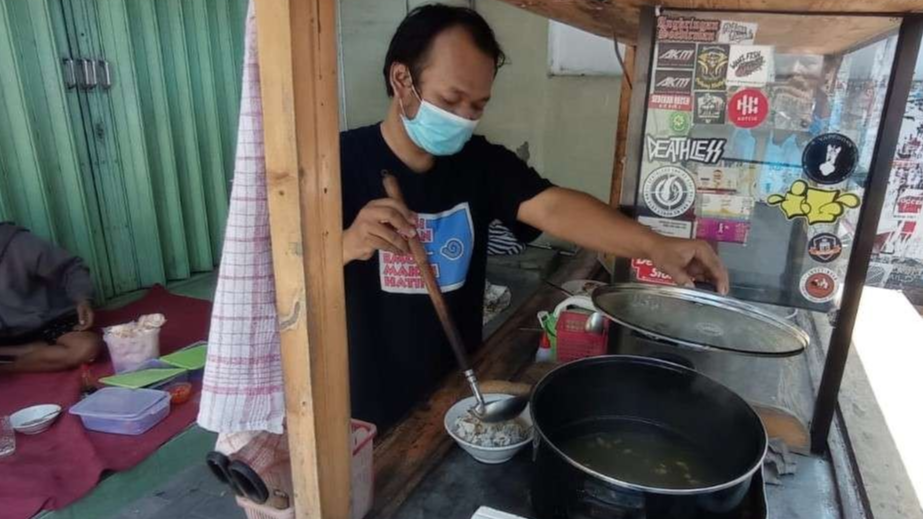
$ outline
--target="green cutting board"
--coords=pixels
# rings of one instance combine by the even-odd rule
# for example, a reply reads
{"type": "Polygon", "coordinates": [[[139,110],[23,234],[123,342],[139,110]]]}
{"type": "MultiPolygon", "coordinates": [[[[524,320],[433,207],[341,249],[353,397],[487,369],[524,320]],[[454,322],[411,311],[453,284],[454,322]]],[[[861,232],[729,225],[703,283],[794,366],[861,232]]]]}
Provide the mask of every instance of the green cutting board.
{"type": "Polygon", "coordinates": [[[185,348],[160,358],[161,361],[176,367],[188,370],[196,370],[204,368],[206,362],[207,348],[206,342],[201,344],[185,348]]]}
{"type": "Polygon", "coordinates": [[[146,387],[169,379],[186,371],[185,369],[177,368],[155,368],[120,374],[102,378],[99,382],[112,386],[134,389],[146,387]]]}

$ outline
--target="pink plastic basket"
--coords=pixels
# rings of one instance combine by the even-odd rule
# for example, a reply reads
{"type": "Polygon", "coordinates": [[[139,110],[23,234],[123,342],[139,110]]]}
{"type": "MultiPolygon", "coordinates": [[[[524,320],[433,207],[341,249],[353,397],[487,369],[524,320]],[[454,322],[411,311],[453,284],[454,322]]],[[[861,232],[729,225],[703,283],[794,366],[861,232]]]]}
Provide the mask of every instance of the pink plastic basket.
{"type": "MultiPolygon", "coordinates": [[[[370,510],[373,504],[374,492],[373,447],[377,429],[373,424],[353,419],[352,424],[351,506],[352,519],[362,519],[370,510]]],[[[277,509],[270,506],[257,504],[242,497],[236,497],[237,503],[245,512],[248,519],[295,519],[294,505],[284,509],[277,509]]],[[[272,470],[279,470],[290,471],[290,463],[286,459],[284,463],[280,463],[272,470]]],[[[287,488],[286,492],[290,497],[293,493],[292,488],[287,488]]],[[[273,478],[273,474],[268,477],[273,480],[277,479],[281,481],[287,478],[273,478]]]]}

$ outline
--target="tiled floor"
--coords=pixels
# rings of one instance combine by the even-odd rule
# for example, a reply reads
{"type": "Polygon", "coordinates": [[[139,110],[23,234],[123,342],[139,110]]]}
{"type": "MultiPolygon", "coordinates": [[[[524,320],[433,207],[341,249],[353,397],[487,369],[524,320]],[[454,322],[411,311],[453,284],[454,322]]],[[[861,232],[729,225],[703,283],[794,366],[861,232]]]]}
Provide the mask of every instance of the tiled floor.
{"type": "MultiPolygon", "coordinates": [[[[148,459],[130,471],[111,475],[103,481],[88,496],[66,509],[42,515],[34,519],[241,519],[246,516],[235,502],[233,492],[218,482],[210,473],[204,463],[204,455],[214,446],[215,436],[194,426],[161,448],[148,459]]],[[[510,287],[513,294],[513,306],[517,305],[541,284],[541,280],[555,265],[553,252],[531,248],[518,257],[492,258],[488,273],[492,282],[510,287]]],[[[171,291],[178,294],[210,300],[214,297],[216,275],[199,275],[183,282],[167,286],[171,291]]],[[[111,306],[121,306],[142,296],[143,292],[130,294],[110,303],[111,306]]],[[[512,311],[506,311],[486,327],[485,334],[491,333],[512,311]]]]}
{"type": "Polygon", "coordinates": [[[111,518],[114,519],[175,519],[179,518],[200,519],[242,519],[246,517],[242,510],[235,503],[233,492],[226,486],[218,482],[209,472],[204,463],[197,463],[172,477],[170,481],[155,489],[140,499],[133,502],[111,518]]]}

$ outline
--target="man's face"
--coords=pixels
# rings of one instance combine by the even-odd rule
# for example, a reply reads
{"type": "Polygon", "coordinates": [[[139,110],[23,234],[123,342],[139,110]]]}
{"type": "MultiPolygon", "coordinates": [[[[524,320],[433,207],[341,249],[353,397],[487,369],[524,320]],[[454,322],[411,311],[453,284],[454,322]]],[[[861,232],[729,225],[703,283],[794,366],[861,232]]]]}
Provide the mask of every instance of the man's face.
{"type": "MultiPolygon", "coordinates": [[[[480,119],[489,100],[495,73],[494,60],[478,48],[467,31],[460,27],[453,27],[442,32],[434,40],[418,77],[413,78],[413,84],[422,98],[443,109],[470,120],[480,119]]],[[[397,72],[395,95],[400,97],[407,117],[411,118],[415,117],[420,104],[410,87],[411,82],[405,66],[396,64],[402,70],[397,72]]]]}

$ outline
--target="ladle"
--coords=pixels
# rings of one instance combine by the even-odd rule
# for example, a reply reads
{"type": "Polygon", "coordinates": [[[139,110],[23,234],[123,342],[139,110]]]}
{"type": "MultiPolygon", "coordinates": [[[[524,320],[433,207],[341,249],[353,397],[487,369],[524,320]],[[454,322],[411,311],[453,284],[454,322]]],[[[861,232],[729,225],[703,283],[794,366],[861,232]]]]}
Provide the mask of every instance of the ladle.
{"type": "MultiPolygon", "coordinates": [[[[407,239],[412,255],[419,269],[426,288],[442,326],[448,338],[460,368],[471,389],[477,403],[470,411],[478,419],[487,423],[503,422],[519,416],[528,403],[528,397],[516,396],[491,402],[485,402],[474,371],[470,365],[462,338],[449,310],[429,262],[427,253],[416,235],[407,239]]],[[[405,203],[397,178],[383,170],[383,184],[388,197],[401,203],[405,203]]]]}

